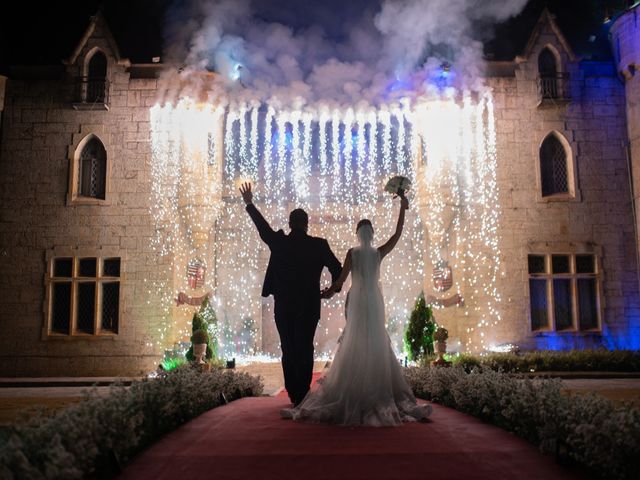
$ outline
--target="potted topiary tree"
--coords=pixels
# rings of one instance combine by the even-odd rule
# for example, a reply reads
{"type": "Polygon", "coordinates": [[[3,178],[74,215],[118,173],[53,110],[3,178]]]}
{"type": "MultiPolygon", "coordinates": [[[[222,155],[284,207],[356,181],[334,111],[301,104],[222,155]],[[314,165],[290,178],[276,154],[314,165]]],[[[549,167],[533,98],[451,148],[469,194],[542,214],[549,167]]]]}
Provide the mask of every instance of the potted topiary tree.
{"type": "Polygon", "coordinates": [[[199,329],[194,332],[191,338],[192,345],[191,350],[196,364],[204,364],[205,362],[203,358],[206,356],[209,340],[209,335],[205,330],[199,329]]]}
{"type": "Polygon", "coordinates": [[[448,338],[448,330],[440,325],[435,331],[433,335],[435,350],[438,354],[438,358],[432,362],[432,365],[441,366],[448,366],[452,363],[444,359],[444,355],[446,352],[446,348],[447,346],[446,341],[448,338]]]}
{"type": "MultiPolygon", "coordinates": [[[[193,315],[192,322],[192,345],[186,353],[185,358],[191,362],[195,362],[196,359],[194,347],[197,344],[193,341],[193,337],[198,331],[202,331],[206,336],[204,343],[206,346],[206,352],[203,358],[208,361],[216,357],[216,347],[208,332],[210,323],[209,319],[213,319],[214,323],[216,321],[215,314],[209,305],[208,298],[205,298],[199,310],[193,315]]],[[[201,341],[204,337],[199,337],[197,341],[201,341]]]]}
{"type": "Polygon", "coordinates": [[[433,354],[433,336],[436,326],[431,308],[426,303],[424,293],[421,293],[416,302],[412,311],[404,338],[405,349],[410,360],[417,361],[426,356],[433,354]]]}

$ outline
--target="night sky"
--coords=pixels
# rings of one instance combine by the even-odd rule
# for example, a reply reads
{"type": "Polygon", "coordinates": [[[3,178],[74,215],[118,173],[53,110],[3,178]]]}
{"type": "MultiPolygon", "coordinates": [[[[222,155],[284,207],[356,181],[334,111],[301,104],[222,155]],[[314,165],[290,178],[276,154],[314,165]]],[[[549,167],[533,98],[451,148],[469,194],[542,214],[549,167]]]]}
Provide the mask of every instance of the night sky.
{"type": "MultiPolygon", "coordinates": [[[[61,60],[69,56],[86,27],[90,16],[102,6],[103,10],[124,57],[130,58],[134,63],[150,63],[153,56],[161,56],[164,42],[163,27],[167,13],[172,11],[175,1],[167,0],[106,0],[74,0],[62,2],[20,2],[12,5],[13,13],[0,15],[0,72],[6,72],[9,65],[60,65],[61,60]]],[[[603,21],[606,12],[625,4],[625,0],[531,0],[520,15],[501,25],[495,26],[495,38],[491,41],[485,38],[485,54],[488,59],[511,59],[521,51],[542,9],[546,4],[557,16],[558,22],[579,55],[595,58],[607,58],[609,54],[606,31],[603,21]],[[595,35],[595,41],[589,41],[590,35],[595,35]]],[[[277,0],[254,0],[260,17],[266,20],[278,21],[298,29],[319,23],[331,38],[338,43],[345,35],[351,22],[364,12],[377,10],[380,1],[364,0],[277,0]],[[339,12],[341,20],[337,20],[334,12],[339,12]]],[[[481,31],[488,32],[483,25],[481,31]]]]}

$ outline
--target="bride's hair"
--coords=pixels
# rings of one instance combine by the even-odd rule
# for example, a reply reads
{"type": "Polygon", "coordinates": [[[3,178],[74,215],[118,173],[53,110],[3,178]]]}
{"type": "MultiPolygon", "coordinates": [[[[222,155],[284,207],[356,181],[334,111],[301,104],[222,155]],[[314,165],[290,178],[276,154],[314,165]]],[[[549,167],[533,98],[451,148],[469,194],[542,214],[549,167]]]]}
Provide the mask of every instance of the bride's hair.
{"type": "Polygon", "coordinates": [[[363,219],[359,221],[356,228],[356,232],[363,226],[365,225],[369,225],[373,230],[373,227],[371,221],[368,219],[363,219]]]}
{"type": "Polygon", "coordinates": [[[371,246],[373,239],[373,229],[371,221],[367,219],[363,219],[358,222],[356,229],[356,233],[359,240],[361,244],[367,246],[371,246]]]}

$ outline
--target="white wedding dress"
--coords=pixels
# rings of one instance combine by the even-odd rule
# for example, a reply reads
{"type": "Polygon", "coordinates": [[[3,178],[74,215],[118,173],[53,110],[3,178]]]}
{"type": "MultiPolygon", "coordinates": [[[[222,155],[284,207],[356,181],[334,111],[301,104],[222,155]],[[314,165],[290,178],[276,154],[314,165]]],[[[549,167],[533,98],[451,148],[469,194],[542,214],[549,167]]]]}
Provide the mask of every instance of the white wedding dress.
{"type": "Polygon", "coordinates": [[[398,426],[404,421],[414,421],[426,419],[432,410],[430,405],[418,405],[414,396],[402,373],[402,368],[392,349],[390,339],[385,327],[385,308],[379,280],[381,256],[378,250],[371,246],[373,231],[370,226],[364,225],[357,231],[361,246],[351,249],[352,269],[352,284],[348,298],[346,326],[329,371],[307,395],[297,408],[282,411],[284,417],[315,422],[324,422],[342,425],[383,426],[398,426]]]}

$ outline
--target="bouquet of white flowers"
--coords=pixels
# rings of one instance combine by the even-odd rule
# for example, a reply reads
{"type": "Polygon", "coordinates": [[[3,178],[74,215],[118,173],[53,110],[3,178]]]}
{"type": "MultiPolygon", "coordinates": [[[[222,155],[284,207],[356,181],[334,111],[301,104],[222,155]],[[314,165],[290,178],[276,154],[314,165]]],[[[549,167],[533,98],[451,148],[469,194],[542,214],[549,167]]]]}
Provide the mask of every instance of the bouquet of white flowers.
{"type": "Polygon", "coordinates": [[[411,181],[406,177],[398,175],[391,178],[387,183],[384,190],[395,195],[403,196],[405,191],[411,188],[411,181]]]}

